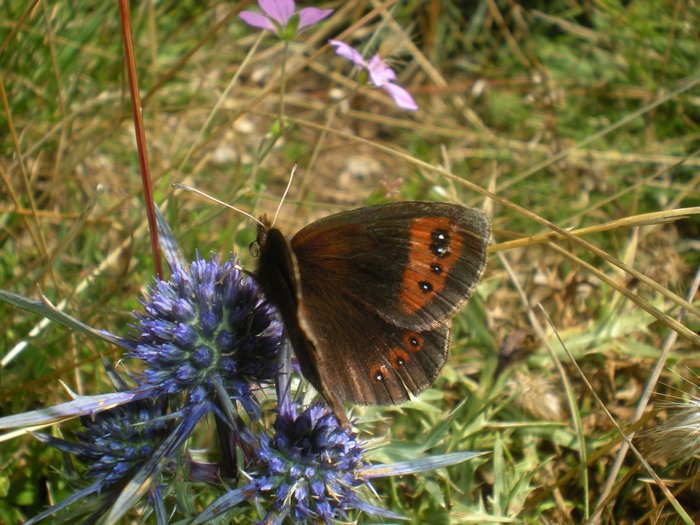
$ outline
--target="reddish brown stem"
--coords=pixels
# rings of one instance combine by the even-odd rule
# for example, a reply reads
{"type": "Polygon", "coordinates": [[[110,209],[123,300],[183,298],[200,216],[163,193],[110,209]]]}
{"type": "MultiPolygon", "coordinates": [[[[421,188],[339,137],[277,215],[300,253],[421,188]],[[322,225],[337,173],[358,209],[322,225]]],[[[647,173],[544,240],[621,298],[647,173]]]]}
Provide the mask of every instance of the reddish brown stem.
{"type": "Polygon", "coordinates": [[[125,58],[131,97],[136,140],[139,157],[144,199],[147,213],[151,243],[153,254],[155,272],[160,279],[163,275],[162,266],[159,248],[158,232],[157,228],[153,197],[144,124],[141,109],[141,102],[134,53],[134,48],[129,5],[128,0],[119,0],[125,58]]]}

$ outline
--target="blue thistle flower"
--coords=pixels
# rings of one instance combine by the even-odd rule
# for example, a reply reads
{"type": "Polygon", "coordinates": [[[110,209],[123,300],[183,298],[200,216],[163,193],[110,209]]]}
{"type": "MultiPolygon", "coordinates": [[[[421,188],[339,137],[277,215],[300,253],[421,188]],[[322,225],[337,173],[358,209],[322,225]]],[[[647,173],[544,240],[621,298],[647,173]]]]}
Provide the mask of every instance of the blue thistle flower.
{"type": "Polygon", "coordinates": [[[174,422],[164,420],[166,401],[161,399],[154,401],[143,399],[97,414],[93,419],[81,417],[82,429],[75,434],[82,450],[77,456],[87,466],[87,477],[102,480],[105,487],[115,484],[127,478],[143,465],[144,461],[150,458],[171,431],[174,422]]]}
{"type": "Polygon", "coordinates": [[[246,475],[251,481],[244,486],[230,491],[219,498],[194,519],[193,525],[205,523],[232,510],[242,502],[254,500],[262,507],[270,510],[263,522],[270,525],[282,523],[287,518],[296,524],[327,522],[347,518],[348,511],[358,510],[393,519],[404,519],[400,515],[366,503],[360,497],[365,487],[371,489],[368,477],[364,475],[363,449],[356,433],[341,427],[333,413],[321,404],[314,404],[303,409],[291,401],[285,393],[280,400],[272,435],[263,433],[257,437],[257,445],[251,448],[255,455],[250,462],[250,468],[246,475]]]}
{"type": "Polygon", "coordinates": [[[38,433],[34,434],[37,439],[67,453],[75,455],[86,467],[85,479],[92,480],[91,484],[78,491],[66,499],[30,519],[26,524],[32,524],[66,508],[77,501],[87,503],[74,511],[78,513],[92,513],[86,522],[92,522],[101,516],[111,505],[118,494],[131,478],[163,443],[172,430],[174,421],[163,418],[167,411],[167,401],[162,397],[157,399],[141,399],[99,413],[92,417],[83,415],[80,419],[82,426],[75,434],[77,442],[69,441],[38,433]],[[94,500],[87,500],[89,495],[96,495],[94,500]]]}
{"type": "Polygon", "coordinates": [[[357,470],[361,466],[363,451],[355,433],[342,428],[333,414],[320,404],[311,405],[298,413],[296,405],[285,399],[281,401],[274,427],[275,433],[271,438],[267,435],[261,436],[258,452],[262,467],[259,485],[261,492],[274,494],[273,508],[281,520],[288,515],[297,523],[308,523],[320,520],[329,523],[334,519],[346,517],[346,511],[360,507],[360,499],[356,490],[366,482],[357,477],[357,470]]]}
{"type": "Polygon", "coordinates": [[[170,281],[159,280],[151,287],[143,304],[146,313],[138,315],[140,335],[131,342],[129,356],[143,361],[148,365],[138,380],[142,387],[152,388],[159,394],[176,394],[188,392],[190,402],[197,403],[215,399],[217,386],[222,386],[233,400],[240,402],[249,414],[257,416],[258,410],[252,394],[251,386],[272,380],[277,372],[276,358],[282,335],[282,326],[276,317],[273,307],[262,298],[255,283],[251,279],[242,277],[233,256],[222,265],[214,255],[207,261],[198,256],[189,267],[174,265],[170,281]]]}
{"type": "Polygon", "coordinates": [[[132,478],[120,494],[106,519],[111,522],[118,521],[145,492],[168,461],[176,455],[201,419],[211,411],[215,416],[224,469],[229,473],[235,468],[236,449],[248,440],[249,432],[235,414],[237,402],[253,418],[259,417],[260,409],[252,390],[278,376],[277,358],[282,336],[282,326],[273,307],[263,299],[252,279],[243,278],[233,255],[223,265],[215,255],[207,261],[197,255],[196,260],[188,266],[184,261],[172,233],[163,218],[158,214],[161,245],[172,272],[169,281],[157,280],[142,302],[146,313],[135,315],[139,321],[140,336],[124,341],[129,348],[128,356],[144,361],[146,367],[138,378],[138,392],[167,396],[178,423],[161,446],[132,478]],[[187,395],[183,407],[177,405],[187,395]]]}

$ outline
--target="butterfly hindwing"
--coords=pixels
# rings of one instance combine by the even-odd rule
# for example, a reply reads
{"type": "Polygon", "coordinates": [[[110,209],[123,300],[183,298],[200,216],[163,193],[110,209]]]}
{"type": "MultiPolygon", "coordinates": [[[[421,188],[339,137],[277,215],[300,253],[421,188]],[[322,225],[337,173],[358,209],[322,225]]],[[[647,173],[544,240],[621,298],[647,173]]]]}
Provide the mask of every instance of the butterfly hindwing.
{"type": "Polygon", "coordinates": [[[315,347],[333,350],[320,352],[317,364],[319,375],[326,378],[327,388],[343,400],[356,404],[398,404],[409,400],[409,394],[417,395],[435,381],[447,358],[450,333],[450,321],[446,322],[434,329],[423,331],[415,331],[396,326],[376,315],[363,303],[338,297],[342,290],[320,294],[311,285],[304,288],[302,307],[304,332],[315,347]],[[343,305],[338,308],[318,308],[324,304],[343,305]]]}

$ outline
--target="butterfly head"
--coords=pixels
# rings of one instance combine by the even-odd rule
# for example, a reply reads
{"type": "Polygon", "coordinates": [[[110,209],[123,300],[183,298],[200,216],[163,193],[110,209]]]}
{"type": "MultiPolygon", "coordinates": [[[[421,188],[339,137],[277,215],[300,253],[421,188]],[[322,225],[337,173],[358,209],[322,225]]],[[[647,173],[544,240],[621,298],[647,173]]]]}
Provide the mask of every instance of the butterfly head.
{"type": "Polygon", "coordinates": [[[260,254],[267,241],[267,237],[269,232],[272,227],[272,223],[270,219],[267,215],[262,215],[258,221],[256,239],[249,246],[249,250],[254,257],[258,257],[260,254]]]}

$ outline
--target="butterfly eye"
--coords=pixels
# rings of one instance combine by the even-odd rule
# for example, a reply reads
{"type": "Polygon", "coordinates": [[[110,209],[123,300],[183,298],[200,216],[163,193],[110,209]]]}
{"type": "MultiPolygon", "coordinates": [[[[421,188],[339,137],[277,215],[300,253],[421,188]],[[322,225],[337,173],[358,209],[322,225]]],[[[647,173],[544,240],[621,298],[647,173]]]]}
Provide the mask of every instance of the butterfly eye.
{"type": "Polygon", "coordinates": [[[257,258],[260,254],[260,244],[257,240],[252,242],[251,242],[249,246],[249,250],[252,256],[257,258]]]}

